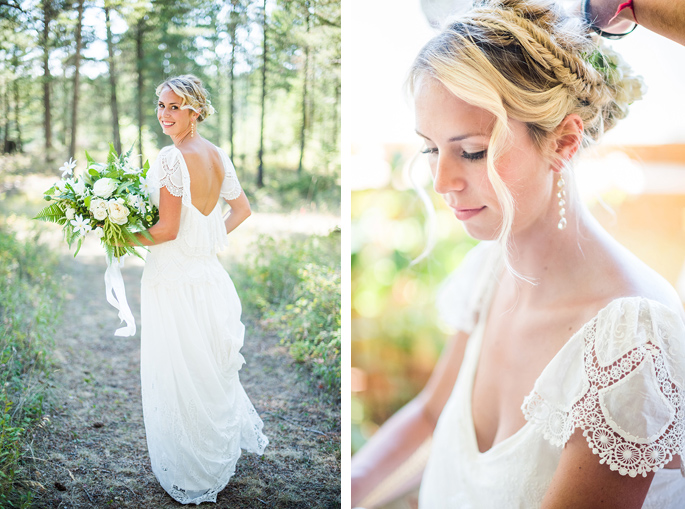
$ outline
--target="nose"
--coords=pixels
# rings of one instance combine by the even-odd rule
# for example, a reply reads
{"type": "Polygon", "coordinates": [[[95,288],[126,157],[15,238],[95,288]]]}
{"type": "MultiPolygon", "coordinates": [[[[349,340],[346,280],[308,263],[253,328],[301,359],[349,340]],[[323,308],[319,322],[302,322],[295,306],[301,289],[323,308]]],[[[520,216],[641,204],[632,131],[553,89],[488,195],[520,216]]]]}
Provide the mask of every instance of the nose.
{"type": "Polygon", "coordinates": [[[433,170],[433,186],[436,193],[441,194],[446,194],[455,191],[463,191],[466,187],[466,180],[459,165],[446,156],[439,155],[437,162],[433,170]]]}

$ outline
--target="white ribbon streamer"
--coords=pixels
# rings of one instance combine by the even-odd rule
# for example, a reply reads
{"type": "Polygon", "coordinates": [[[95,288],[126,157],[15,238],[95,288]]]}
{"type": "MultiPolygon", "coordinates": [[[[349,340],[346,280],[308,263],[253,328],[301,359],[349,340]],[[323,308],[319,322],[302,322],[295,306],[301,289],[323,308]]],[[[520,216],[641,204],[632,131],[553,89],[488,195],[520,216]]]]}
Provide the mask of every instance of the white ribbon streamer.
{"type": "Polygon", "coordinates": [[[115,331],[115,336],[127,337],[132,336],[136,333],[136,328],[135,321],[126,299],[124,283],[120,268],[124,266],[124,258],[113,258],[109,264],[104,276],[106,287],[106,297],[108,302],[119,311],[119,319],[126,322],[126,326],[120,328],[115,331]]]}

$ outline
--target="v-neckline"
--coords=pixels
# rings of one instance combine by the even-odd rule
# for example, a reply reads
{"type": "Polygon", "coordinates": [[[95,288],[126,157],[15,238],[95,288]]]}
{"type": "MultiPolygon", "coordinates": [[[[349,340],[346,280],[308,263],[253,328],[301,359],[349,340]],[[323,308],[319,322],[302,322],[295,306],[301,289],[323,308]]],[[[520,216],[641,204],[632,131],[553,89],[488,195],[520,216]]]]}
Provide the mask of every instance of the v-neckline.
{"type": "MultiPolygon", "coordinates": [[[[472,335],[476,335],[478,343],[476,347],[475,358],[472,364],[472,371],[469,375],[468,385],[466,395],[467,406],[466,411],[466,417],[469,424],[469,431],[474,451],[478,457],[483,457],[502,447],[507,443],[513,441],[527,429],[532,424],[528,421],[516,431],[502,440],[491,445],[488,449],[481,451],[479,446],[473,413],[473,394],[482,347],[483,338],[488,317],[490,313],[497,287],[497,277],[492,277],[485,290],[486,296],[483,300],[482,312],[479,313],[478,319],[472,335]]],[[[616,297],[610,301],[598,311],[567,339],[561,347],[543,368],[536,378],[530,391],[534,390],[538,380],[547,368],[557,357],[570,342],[574,340],[608,308],[619,301],[629,299],[641,299],[645,297],[635,296],[616,297]]],[[[505,270],[501,266],[497,270],[505,270]]],[[[522,407],[524,401],[520,401],[522,407]]]]}

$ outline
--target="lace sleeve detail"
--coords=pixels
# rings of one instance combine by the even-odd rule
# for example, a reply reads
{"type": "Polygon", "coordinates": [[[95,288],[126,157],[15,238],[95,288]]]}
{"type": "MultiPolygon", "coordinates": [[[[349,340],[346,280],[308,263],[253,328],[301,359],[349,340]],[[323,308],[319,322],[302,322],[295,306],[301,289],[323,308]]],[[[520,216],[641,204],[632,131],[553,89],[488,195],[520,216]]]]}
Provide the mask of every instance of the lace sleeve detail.
{"type": "Polygon", "coordinates": [[[180,159],[182,156],[178,150],[168,150],[161,154],[160,153],[159,187],[166,187],[169,192],[174,196],[179,197],[183,196],[183,180],[182,162],[180,159]]]}
{"type": "Polygon", "coordinates": [[[436,304],[440,320],[451,328],[469,333],[474,329],[481,306],[487,284],[494,276],[493,271],[499,247],[495,242],[481,242],[468,252],[460,266],[443,282],[437,294],[436,304]]]}
{"type": "Polygon", "coordinates": [[[220,153],[224,162],[225,174],[221,189],[220,196],[226,200],[232,200],[238,198],[242,191],[242,189],[237,176],[236,171],[232,163],[226,154],[220,149],[220,153]]]}
{"type": "Polygon", "coordinates": [[[522,407],[525,416],[551,443],[560,446],[566,443],[575,428],[580,428],[593,453],[599,456],[599,461],[620,474],[635,477],[662,468],[683,450],[685,435],[685,349],[685,327],[677,314],[662,304],[643,298],[618,299],[605,308],[572,339],[543,372],[522,407]]]}

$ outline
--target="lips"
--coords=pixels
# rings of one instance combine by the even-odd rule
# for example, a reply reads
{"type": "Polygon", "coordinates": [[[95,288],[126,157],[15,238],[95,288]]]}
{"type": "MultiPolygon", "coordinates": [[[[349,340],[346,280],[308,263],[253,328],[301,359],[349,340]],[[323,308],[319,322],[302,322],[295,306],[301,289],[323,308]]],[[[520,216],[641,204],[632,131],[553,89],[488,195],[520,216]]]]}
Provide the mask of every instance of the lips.
{"type": "Polygon", "coordinates": [[[167,122],[161,121],[162,126],[165,127],[170,127],[174,125],[176,123],[174,122],[167,122]]]}
{"type": "Polygon", "coordinates": [[[485,207],[485,206],[478,208],[453,208],[456,216],[460,221],[465,221],[475,216],[481,212],[485,207]]]}

